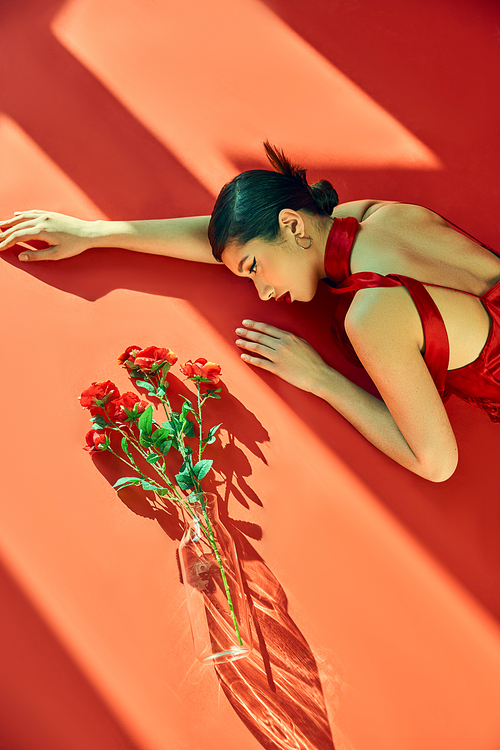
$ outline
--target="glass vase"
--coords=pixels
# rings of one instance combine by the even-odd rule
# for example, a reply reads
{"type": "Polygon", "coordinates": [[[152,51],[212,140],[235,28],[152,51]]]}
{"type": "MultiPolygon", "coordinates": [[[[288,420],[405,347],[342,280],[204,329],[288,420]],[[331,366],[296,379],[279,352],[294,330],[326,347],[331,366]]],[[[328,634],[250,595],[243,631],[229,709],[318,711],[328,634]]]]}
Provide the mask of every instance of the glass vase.
{"type": "Polygon", "coordinates": [[[212,493],[192,494],[183,508],[186,526],[179,548],[179,556],[196,656],[201,662],[217,664],[246,657],[252,649],[252,643],[247,601],[242,582],[241,573],[234,541],[218,516],[216,496],[212,493]]]}

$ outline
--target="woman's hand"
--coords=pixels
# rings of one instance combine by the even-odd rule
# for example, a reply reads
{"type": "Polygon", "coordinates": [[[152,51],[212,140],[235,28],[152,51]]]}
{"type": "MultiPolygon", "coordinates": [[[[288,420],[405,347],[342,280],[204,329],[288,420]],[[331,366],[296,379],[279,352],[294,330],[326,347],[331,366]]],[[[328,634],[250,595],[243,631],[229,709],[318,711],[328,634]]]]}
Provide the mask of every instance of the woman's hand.
{"type": "Polygon", "coordinates": [[[91,245],[93,223],[62,214],[37,210],[14,213],[14,218],[0,222],[0,251],[7,249],[20,242],[25,243],[35,240],[41,240],[51,246],[43,249],[23,249],[19,256],[21,261],[44,260],[57,260],[74,256],[80,254],[91,245]]]}
{"type": "Polygon", "coordinates": [[[240,338],[235,343],[246,352],[241,356],[244,361],[273,373],[302,390],[309,391],[313,389],[321,374],[328,366],[312,347],[303,339],[290,333],[267,324],[248,320],[243,320],[244,328],[237,328],[236,332],[240,338]]]}

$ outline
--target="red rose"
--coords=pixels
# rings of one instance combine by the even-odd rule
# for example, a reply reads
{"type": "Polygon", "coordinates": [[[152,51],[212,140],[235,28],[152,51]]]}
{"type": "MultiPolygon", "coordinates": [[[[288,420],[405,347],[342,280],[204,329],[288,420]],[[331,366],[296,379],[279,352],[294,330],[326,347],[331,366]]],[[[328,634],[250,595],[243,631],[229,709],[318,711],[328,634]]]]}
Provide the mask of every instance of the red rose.
{"type": "Polygon", "coordinates": [[[134,367],[139,369],[145,373],[154,373],[161,367],[167,363],[169,367],[177,362],[178,357],[169,349],[150,346],[136,353],[134,359],[134,367]]]}
{"type": "Polygon", "coordinates": [[[103,406],[114,399],[120,396],[119,390],[114,383],[108,380],[103,382],[93,383],[89,388],[82,392],[80,398],[81,406],[90,410],[91,414],[103,413],[103,406]]]}
{"type": "Polygon", "coordinates": [[[108,436],[104,430],[96,430],[92,429],[87,433],[86,437],[86,441],[87,445],[83,448],[89,452],[104,451],[109,447],[110,441],[108,436]]]}
{"type": "Polygon", "coordinates": [[[141,351],[141,347],[137,346],[129,346],[118,358],[118,363],[123,366],[130,370],[134,368],[135,364],[134,362],[136,354],[141,351]]]}
{"type": "Polygon", "coordinates": [[[114,400],[110,405],[110,416],[112,420],[117,422],[130,420],[125,410],[133,411],[135,417],[144,412],[148,405],[146,401],[141,400],[135,392],[126,392],[118,398],[114,400]]]}
{"type": "Polygon", "coordinates": [[[220,365],[208,361],[204,358],[199,358],[193,362],[190,360],[180,367],[181,372],[188,378],[204,378],[215,384],[219,382],[221,371],[220,365]]]}

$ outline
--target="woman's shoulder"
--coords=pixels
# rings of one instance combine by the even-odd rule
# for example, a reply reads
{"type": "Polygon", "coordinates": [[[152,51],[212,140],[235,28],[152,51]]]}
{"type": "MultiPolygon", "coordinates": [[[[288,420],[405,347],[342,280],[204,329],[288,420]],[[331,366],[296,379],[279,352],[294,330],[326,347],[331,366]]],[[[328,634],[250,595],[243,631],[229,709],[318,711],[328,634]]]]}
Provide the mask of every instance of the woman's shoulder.
{"type": "Polygon", "coordinates": [[[370,199],[362,200],[350,201],[338,204],[332,213],[332,217],[337,218],[354,217],[360,222],[378,208],[389,203],[386,201],[370,199]]]}
{"type": "Polygon", "coordinates": [[[351,201],[337,205],[332,214],[334,218],[344,218],[350,216],[355,217],[359,222],[363,222],[384,208],[377,216],[377,220],[387,218],[397,220],[399,218],[406,220],[412,219],[416,221],[446,225],[447,223],[445,219],[430,209],[420,205],[395,201],[367,199],[363,200],[351,201]]]}

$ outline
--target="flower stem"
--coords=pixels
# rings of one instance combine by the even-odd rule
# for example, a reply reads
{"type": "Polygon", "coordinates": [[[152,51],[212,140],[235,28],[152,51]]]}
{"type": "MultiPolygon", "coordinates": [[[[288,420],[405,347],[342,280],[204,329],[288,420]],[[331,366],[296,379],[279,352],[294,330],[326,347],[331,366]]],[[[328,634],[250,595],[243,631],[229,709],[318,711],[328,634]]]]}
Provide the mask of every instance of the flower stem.
{"type": "Polygon", "coordinates": [[[203,430],[202,428],[201,395],[200,393],[201,387],[199,380],[197,383],[197,398],[198,406],[199,428],[199,440],[198,461],[201,461],[202,449],[203,430]]]}
{"type": "MultiPolygon", "coordinates": [[[[106,416],[110,419],[111,429],[118,431],[122,436],[126,438],[143,458],[147,460],[147,456],[157,451],[152,451],[146,452],[133,434],[131,428],[128,433],[117,423],[112,423],[106,410],[106,416]]],[[[161,478],[167,484],[167,488],[174,494],[169,495],[170,499],[182,500],[182,498],[164,470],[154,464],[150,464],[161,478]]],[[[139,468],[132,455],[129,456],[130,462],[125,462],[139,473],[143,479],[150,480],[139,468]]],[[[120,456],[110,449],[114,455],[123,460],[120,456]]]]}
{"type": "MultiPolygon", "coordinates": [[[[112,448],[108,447],[107,451],[108,450],[116,457],[124,463],[129,467],[137,471],[140,479],[143,479],[149,482],[151,481],[149,477],[142,472],[133,461],[128,461],[118,454],[112,448]]],[[[177,501],[177,498],[173,495],[168,495],[169,499],[177,501]]],[[[159,487],[158,487],[158,489],[164,489],[159,487]]]]}
{"type": "MultiPolygon", "coordinates": [[[[184,501],[180,503],[197,523],[202,530],[213,550],[221,575],[232,619],[239,645],[243,644],[236,616],[229,586],[220,554],[206,508],[206,504],[204,500],[200,482],[194,473],[187,458],[183,436],[183,429],[181,429],[181,433],[177,438],[177,443],[184,462],[190,466],[190,472],[196,491],[200,493],[202,498],[201,506],[206,525],[201,524],[195,513],[191,508],[188,502],[184,501]]],[[[198,456],[198,461],[201,461],[203,432],[202,421],[202,406],[206,399],[201,399],[201,383],[197,380],[197,396],[199,435],[198,456]]],[[[163,406],[166,415],[169,420],[172,409],[167,398],[160,396],[156,393],[163,406]]]]}
{"type": "MultiPolygon", "coordinates": [[[[146,452],[143,447],[137,439],[132,433],[127,433],[120,428],[117,428],[120,433],[130,441],[133,446],[142,457],[147,459],[147,456],[153,454],[159,455],[156,451],[152,450],[146,452]]],[[[159,475],[167,484],[172,491],[176,492],[174,485],[164,471],[154,463],[150,464],[159,475]]]]}
{"type": "MultiPolygon", "coordinates": [[[[206,503],[204,499],[203,493],[201,493],[201,498],[200,502],[202,510],[207,526],[205,533],[214,552],[221,575],[232,618],[239,645],[242,646],[243,644],[238,624],[226,575],[220,554],[214,536],[213,531],[206,508],[206,503]]],[[[200,524],[203,529],[204,527],[200,524]]]]}

